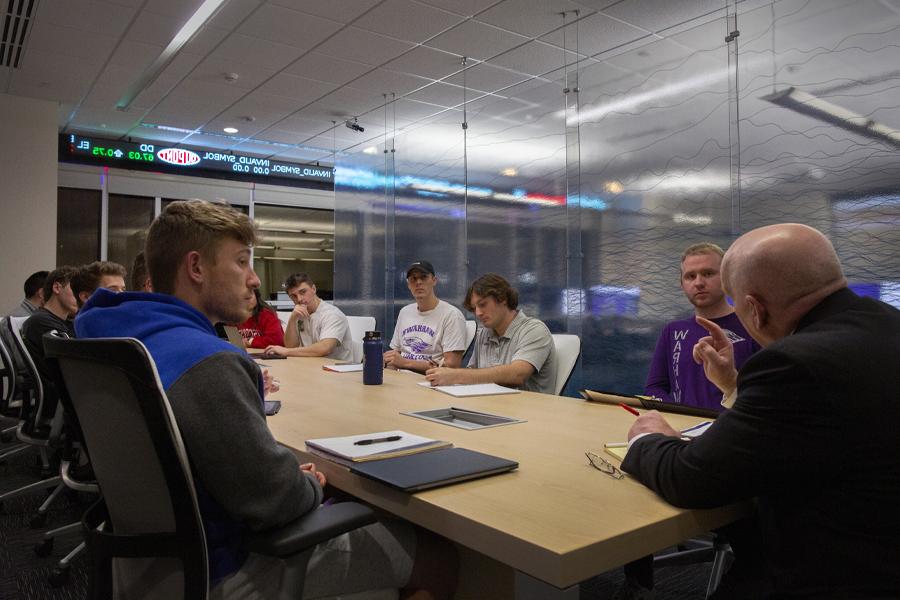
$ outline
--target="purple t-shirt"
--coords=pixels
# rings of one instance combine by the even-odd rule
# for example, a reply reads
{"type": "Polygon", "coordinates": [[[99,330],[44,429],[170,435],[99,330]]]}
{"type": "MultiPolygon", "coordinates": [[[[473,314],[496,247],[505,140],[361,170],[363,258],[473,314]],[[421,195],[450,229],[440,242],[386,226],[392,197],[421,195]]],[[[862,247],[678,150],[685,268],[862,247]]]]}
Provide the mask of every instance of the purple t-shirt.
{"type": "MultiPolygon", "coordinates": [[[[718,410],[722,410],[722,392],[706,378],[702,366],[694,362],[692,355],[693,347],[703,337],[709,333],[692,318],[667,323],[658,340],[646,382],[645,393],[669,402],[718,410]]],[[[746,360],[761,347],[746,332],[735,313],[731,314],[711,320],[721,327],[733,344],[736,368],[740,369],[746,360]]]]}

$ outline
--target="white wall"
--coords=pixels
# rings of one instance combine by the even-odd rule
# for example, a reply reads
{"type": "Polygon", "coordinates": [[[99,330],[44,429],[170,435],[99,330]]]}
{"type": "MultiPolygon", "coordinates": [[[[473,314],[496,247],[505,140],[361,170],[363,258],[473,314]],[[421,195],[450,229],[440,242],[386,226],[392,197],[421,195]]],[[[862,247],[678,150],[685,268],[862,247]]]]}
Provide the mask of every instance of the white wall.
{"type": "Polygon", "coordinates": [[[57,103],[34,99],[0,94],[0,129],[3,133],[3,142],[0,147],[0,259],[2,278],[0,288],[0,311],[6,312],[22,300],[22,283],[33,271],[53,269],[55,263],[57,215],[57,103]]]}

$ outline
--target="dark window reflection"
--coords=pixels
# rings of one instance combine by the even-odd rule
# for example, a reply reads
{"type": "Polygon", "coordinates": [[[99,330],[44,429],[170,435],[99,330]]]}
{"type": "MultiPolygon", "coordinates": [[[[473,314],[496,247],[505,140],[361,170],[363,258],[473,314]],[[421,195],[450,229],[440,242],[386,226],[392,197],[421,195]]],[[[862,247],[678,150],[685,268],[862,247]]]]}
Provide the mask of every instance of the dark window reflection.
{"type": "Polygon", "coordinates": [[[97,190],[90,190],[67,188],[58,188],[57,237],[56,265],[79,265],[98,260],[100,255],[100,238],[101,192],[97,190]]]}
{"type": "Polygon", "coordinates": [[[130,271],[133,262],[136,255],[143,250],[147,229],[153,220],[155,199],[151,197],[146,197],[116,194],[109,194],[108,240],[108,259],[123,265],[130,271]]]}

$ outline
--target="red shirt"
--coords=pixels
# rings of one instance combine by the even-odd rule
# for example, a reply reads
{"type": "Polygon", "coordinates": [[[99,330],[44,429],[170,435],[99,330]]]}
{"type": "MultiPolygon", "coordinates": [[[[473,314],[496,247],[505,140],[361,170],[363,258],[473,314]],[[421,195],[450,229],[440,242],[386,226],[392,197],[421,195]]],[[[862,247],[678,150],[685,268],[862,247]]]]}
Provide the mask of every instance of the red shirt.
{"type": "Polygon", "coordinates": [[[272,310],[262,309],[257,317],[252,316],[238,327],[240,333],[245,340],[252,338],[251,348],[265,348],[270,345],[284,345],[284,334],[280,319],[272,310]]]}

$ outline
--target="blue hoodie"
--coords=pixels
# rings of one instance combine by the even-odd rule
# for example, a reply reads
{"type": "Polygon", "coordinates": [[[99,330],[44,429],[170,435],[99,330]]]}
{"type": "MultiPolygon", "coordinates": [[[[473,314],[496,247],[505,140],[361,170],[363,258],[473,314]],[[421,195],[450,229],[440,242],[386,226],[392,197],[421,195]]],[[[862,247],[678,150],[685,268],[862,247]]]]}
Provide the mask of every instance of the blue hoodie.
{"type": "MultiPolygon", "coordinates": [[[[244,353],[239,349],[217,337],[214,327],[204,315],[191,306],[175,297],[163,294],[135,292],[114,293],[104,289],[98,289],[79,311],[75,323],[77,338],[130,337],[138,339],[146,346],[155,362],[163,386],[166,391],[187,371],[210,356],[221,353],[244,353]]],[[[209,493],[199,480],[193,460],[191,460],[200,510],[206,532],[211,585],[239,568],[248,554],[242,548],[244,527],[231,517],[209,493]]],[[[261,376],[258,380],[260,408],[263,404],[263,384],[261,376]]]]}

